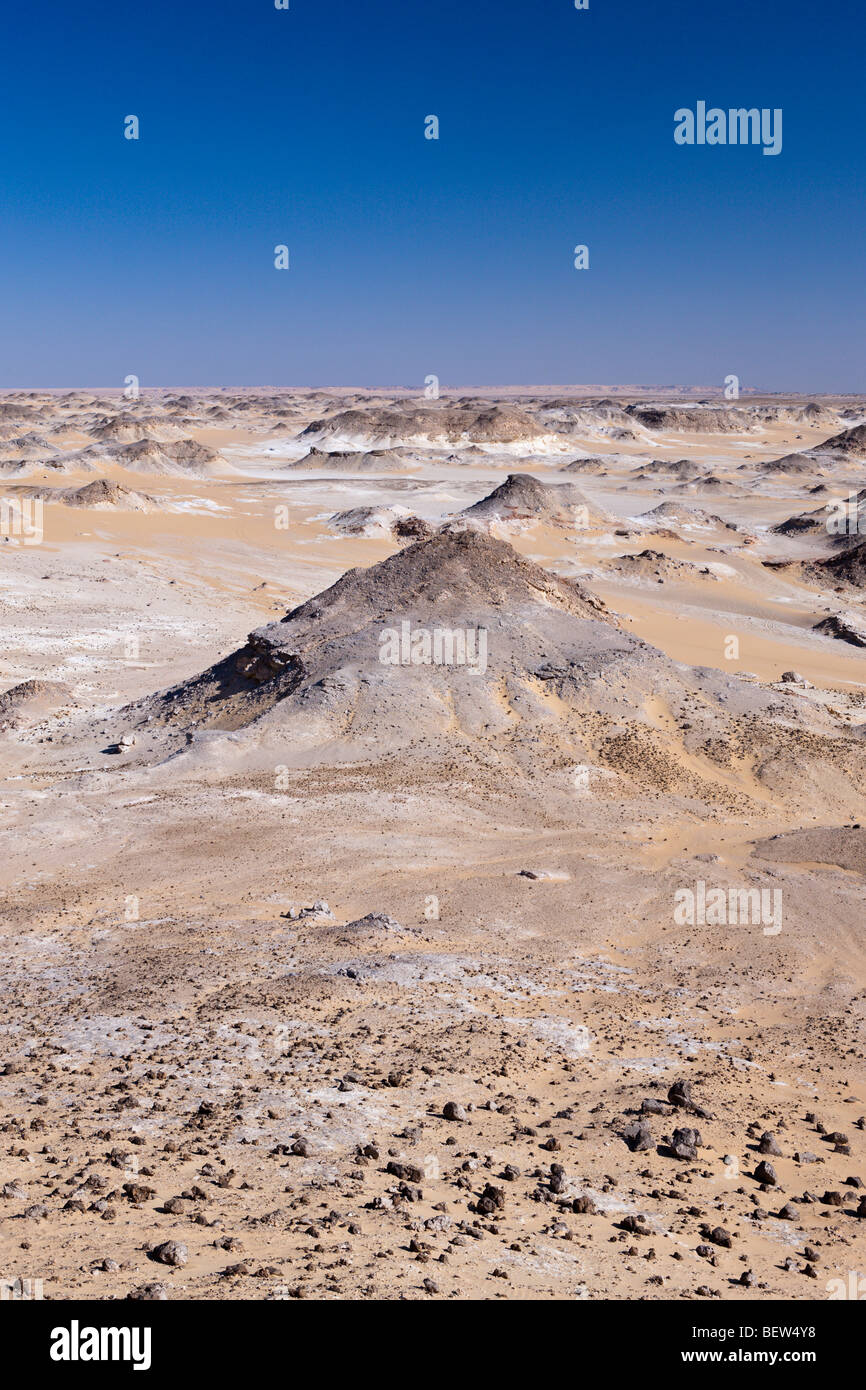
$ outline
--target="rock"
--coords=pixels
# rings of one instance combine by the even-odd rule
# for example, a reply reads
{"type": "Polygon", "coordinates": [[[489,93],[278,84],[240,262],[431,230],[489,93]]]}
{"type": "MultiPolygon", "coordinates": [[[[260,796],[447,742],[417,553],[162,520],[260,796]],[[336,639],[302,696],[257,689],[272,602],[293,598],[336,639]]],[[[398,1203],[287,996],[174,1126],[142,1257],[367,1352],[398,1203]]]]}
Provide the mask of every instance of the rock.
{"type": "Polygon", "coordinates": [[[646,1217],[640,1214],[628,1215],[619,1223],[622,1230],[640,1236],[648,1236],[650,1232],[646,1225],[646,1217]]]}
{"type": "Polygon", "coordinates": [[[392,1160],[387,1163],[386,1171],[399,1179],[417,1184],[422,1182],[425,1175],[423,1169],[417,1165],[392,1160]]]}
{"type": "Polygon", "coordinates": [[[144,1184],[133,1182],[128,1182],[123,1184],[123,1190],[130,1202],[137,1204],[147,1201],[155,1195],[155,1189],[144,1184]]]}
{"type": "Polygon", "coordinates": [[[310,1153],[310,1144],[305,1138],[300,1137],[291,1144],[291,1153],[296,1156],[307,1157],[310,1153]]]}
{"type": "Polygon", "coordinates": [[[707,1231],[707,1238],[715,1244],[721,1247],[728,1248],[732,1248],[732,1238],[729,1232],[724,1228],[719,1225],[707,1231]]]}
{"type": "Polygon", "coordinates": [[[483,1214],[491,1214],[496,1211],[503,1210],[505,1206],[505,1192],[503,1188],[487,1184],[481,1197],[476,1205],[478,1210],[483,1214]]]}
{"type": "Polygon", "coordinates": [[[841,1193],[837,1191],[827,1190],[821,1199],[823,1204],[835,1207],[841,1207],[843,1204],[843,1198],[841,1193]]]}
{"type": "Polygon", "coordinates": [[[668,1094],[668,1100],[673,1106],[689,1108],[692,1104],[691,1091],[691,1082],[682,1080],[674,1083],[670,1088],[668,1094]]]}
{"type": "Polygon", "coordinates": [[[861,1219],[866,1218],[866,1195],[860,1199],[856,1214],[857,1218],[861,1219]]]}
{"type": "Polygon", "coordinates": [[[773,1133],[769,1131],[765,1131],[762,1135],[758,1147],[758,1152],[763,1155],[781,1156],[782,1152],[773,1133]]]}
{"type": "Polygon", "coordinates": [[[168,1294],[165,1284],[155,1282],[141,1285],[130,1291],[126,1296],[128,1300],[149,1301],[168,1301],[168,1294]]]}
{"type": "Polygon", "coordinates": [[[689,1110],[699,1118],[710,1119],[710,1113],[701,1107],[693,1100],[691,1092],[692,1082],[685,1080],[681,1080],[674,1083],[668,1091],[668,1100],[672,1105],[689,1110]]]}
{"type": "Polygon", "coordinates": [[[702,1144],[702,1139],[699,1131],[691,1128],[678,1128],[674,1132],[671,1144],[671,1149],[675,1157],[684,1160],[694,1160],[698,1158],[697,1150],[702,1144]]]}
{"type": "Polygon", "coordinates": [[[447,1120],[464,1122],[467,1118],[467,1113],[463,1106],[455,1101],[447,1101],[443,1107],[443,1115],[447,1120]]]}
{"type": "Polygon", "coordinates": [[[149,1252],[149,1257],[154,1261],[175,1267],[181,1267],[188,1262],[188,1250],[185,1244],[173,1240],[162,1243],[149,1252]]]}
{"type": "Polygon", "coordinates": [[[576,1214],[598,1214],[598,1209],[593,1199],[585,1194],[574,1199],[572,1206],[572,1211],[576,1214]]]}
{"type": "Polygon", "coordinates": [[[777,1212],[777,1218],[786,1221],[798,1221],[798,1213],[796,1208],[793,1203],[788,1202],[777,1212]]]}
{"type": "Polygon", "coordinates": [[[398,922],[387,914],[379,912],[370,912],[362,918],[346,924],[343,930],[350,932],[378,932],[383,931],[396,934],[406,934],[407,930],[398,922]]]}
{"type": "Polygon", "coordinates": [[[654,1141],[648,1124],[644,1122],[633,1122],[626,1126],[622,1133],[623,1138],[632,1152],[642,1152],[654,1148],[654,1141]]]}
{"type": "MultiPolygon", "coordinates": [[[[438,1214],[434,1217],[428,1218],[424,1223],[425,1230],[436,1233],[444,1233],[450,1229],[452,1222],[451,1217],[446,1214],[438,1214]]],[[[361,1234],[360,1229],[356,1228],[354,1234],[361,1234]]]]}
{"type": "Polygon", "coordinates": [[[778,1177],[772,1164],[762,1161],[755,1167],[754,1176],[759,1183],[771,1186],[778,1185],[778,1177]]]}
{"type": "Polygon", "coordinates": [[[647,1114],[664,1115],[668,1114],[668,1109],[664,1103],[654,1098],[643,1098],[641,1105],[641,1113],[647,1114]]]}
{"type": "Polygon", "coordinates": [[[794,1155],[795,1161],[801,1164],[814,1163],[824,1161],[819,1156],[809,1151],[797,1151],[794,1155]]]}
{"type": "Polygon", "coordinates": [[[280,914],[281,918],[293,921],[304,921],[311,918],[333,920],[334,915],[326,900],[317,900],[311,905],[307,905],[299,909],[293,908],[284,913],[280,914]]]}

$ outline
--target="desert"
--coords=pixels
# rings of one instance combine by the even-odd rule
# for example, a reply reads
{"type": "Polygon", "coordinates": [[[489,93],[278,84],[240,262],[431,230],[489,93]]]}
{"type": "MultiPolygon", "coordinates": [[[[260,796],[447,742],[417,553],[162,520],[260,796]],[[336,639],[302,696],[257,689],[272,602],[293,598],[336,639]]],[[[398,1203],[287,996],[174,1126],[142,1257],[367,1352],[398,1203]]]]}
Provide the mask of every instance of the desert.
{"type": "Polygon", "coordinates": [[[863,1039],[866,806],[866,544],[856,521],[866,485],[866,396],[747,393],[729,402],[713,387],[465,387],[428,399],[422,388],[23,390],[1,392],[0,749],[3,906],[0,1199],[3,1280],[35,1282],[51,1300],[823,1300],[866,1272],[863,1039]]]}

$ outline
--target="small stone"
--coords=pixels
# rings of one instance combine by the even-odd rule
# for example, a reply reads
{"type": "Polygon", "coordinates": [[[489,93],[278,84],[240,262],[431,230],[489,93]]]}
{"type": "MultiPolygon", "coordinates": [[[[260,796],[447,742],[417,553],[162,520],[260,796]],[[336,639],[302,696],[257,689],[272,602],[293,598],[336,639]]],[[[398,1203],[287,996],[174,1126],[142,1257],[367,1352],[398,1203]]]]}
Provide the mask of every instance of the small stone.
{"type": "Polygon", "coordinates": [[[598,1214],[598,1209],[593,1199],[585,1194],[574,1199],[572,1206],[572,1211],[576,1214],[598,1214]]]}
{"type": "Polygon", "coordinates": [[[755,1167],[754,1177],[760,1183],[769,1186],[773,1186],[778,1185],[778,1178],[775,1170],[772,1164],[762,1161],[755,1167]]]}
{"type": "Polygon", "coordinates": [[[716,1245],[726,1248],[732,1248],[732,1238],[729,1232],[720,1225],[708,1231],[708,1238],[716,1245]]]}
{"type": "Polygon", "coordinates": [[[758,1152],[763,1155],[781,1156],[782,1152],[773,1133],[769,1131],[765,1131],[762,1135],[758,1147],[758,1152]]]}
{"type": "Polygon", "coordinates": [[[631,1152],[642,1152],[654,1148],[654,1141],[648,1124],[644,1122],[633,1122],[626,1126],[621,1133],[631,1152]]]}
{"type": "Polygon", "coordinates": [[[683,1080],[674,1083],[669,1090],[668,1095],[668,1101],[673,1105],[680,1107],[689,1107],[692,1105],[691,1090],[691,1082],[683,1080]]]}
{"type": "Polygon", "coordinates": [[[123,1190],[128,1199],[131,1203],[138,1204],[146,1201],[155,1196],[155,1189],[144,1184],[133,1182],[128,1182],[123,1184],[123,1190]]]}
{"type": "Polygon", "coordinates": [[[664,1103],[654,1098],[643,1098],[641,1105],[641,1112],[647,1114],[664,1115],[668,1113],[667,1108],[664,1103]]]}
{"type": "Polygon", "coordinates": [[[679,1128],[674,1131],[670,1149],[677,1158],[685,1160],[696,1160],[698,1156],[697,1151],[698,1147],[702,1146],[702,1139],[699,1131],[692,1128],[679,1128]]]}
{"type": "Polygon", "coordinates": [[[481,1197],[476,1204],[478,1211],[485,1215],[489,1215],[505,1208],[505,1189],[487,1184],[481,1197]]]}
{"type": "Polygon", "coordinates": [[[646,1218],[640,1214],[628,1215],[620,1222],[621,1229],[633,1234],[641,1236],[646,1236],[650,1234],[649,1230],[646,1226],[646,1218]]]}
{"type": "Polygon", "coordinates": [[[185,1244],[174,1241],[167,1241],[154,1248],[150,1253],[150,1258],[157,1262],[176,1267],[180,1267],[186,1264],[188,1260],[188,1251],[185,1244]]]}
{"type": "Polygon", "coordinates": [[[416,1165],[392,1160],[388,1162],[386,1171],[399,1179],[417,1184],[422,1182],[425,1175],[423,1169],[416,1165]]]}

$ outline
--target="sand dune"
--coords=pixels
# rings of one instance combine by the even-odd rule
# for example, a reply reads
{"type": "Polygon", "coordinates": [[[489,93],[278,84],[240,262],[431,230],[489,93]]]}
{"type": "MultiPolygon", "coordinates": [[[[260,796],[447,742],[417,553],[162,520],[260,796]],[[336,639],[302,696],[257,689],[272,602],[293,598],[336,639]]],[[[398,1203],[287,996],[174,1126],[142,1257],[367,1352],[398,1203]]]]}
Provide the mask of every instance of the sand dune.
{"type": "Polygon", "coordinates": [[[505,482],[488,495],[462,511],[461,516],[473,522],[486,523],[496,522],[515,523],[541,521],[551,524],[576,527],[603,526],[610,523],[610,518],[596,506],[592,505],[577,486],[566,484],[545,484],[528,474],[509,474],[505,482]]]}

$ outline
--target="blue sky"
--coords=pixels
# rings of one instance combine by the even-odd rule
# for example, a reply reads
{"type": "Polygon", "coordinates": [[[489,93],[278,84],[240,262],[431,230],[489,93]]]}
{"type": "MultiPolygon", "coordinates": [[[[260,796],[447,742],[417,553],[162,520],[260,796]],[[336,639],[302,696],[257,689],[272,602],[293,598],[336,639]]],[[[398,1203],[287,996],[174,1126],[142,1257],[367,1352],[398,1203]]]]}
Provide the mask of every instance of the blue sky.
{"type": "Polygon", "coordinates": [[[130,372],[147,385],[418,385],[432,372],[445,384],[718,383],[734,372],[745,388],[865,391],[863,332],[865,290],[863,56],[866,22],[861,0],[731,0],[721,5],[699,0],[592,0],[586,12],[567,0],[293,0],[287,12],[264,0],[78,4],[50,0],[7,12],[0,106],[2,161],[0,386],[120,386],[130,372]],[[783,108],[784,143],[777,158],[754,147],[680,147],[673,142],[674,111],[703,99],[710,105],[783,108]],[[131,113],[140,117],[140,140],[124,140],[123,121],[131,113]],[[573,247],[589,246],[590,270],[574,270],[573,247]],[[291,269],[274,269],[276,244],[290,247],[291,269]],[[439,116],[440,140],[424,139],[424,118],[439,116]]]}

